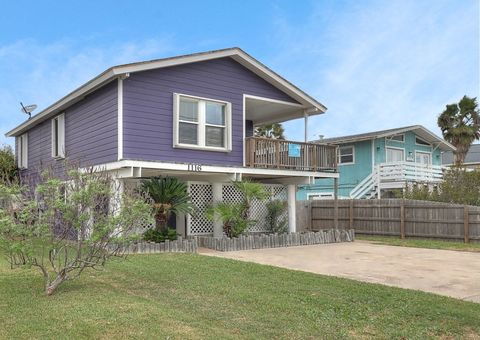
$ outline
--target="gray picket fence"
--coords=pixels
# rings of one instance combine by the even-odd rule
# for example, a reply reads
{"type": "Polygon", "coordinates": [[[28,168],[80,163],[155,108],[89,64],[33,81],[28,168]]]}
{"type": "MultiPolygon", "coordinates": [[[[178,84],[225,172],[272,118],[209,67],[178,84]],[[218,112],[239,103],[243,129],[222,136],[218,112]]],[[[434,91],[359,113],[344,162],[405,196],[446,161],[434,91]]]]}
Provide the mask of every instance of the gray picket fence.
{"type": "Polygon", "coordinates": [[[280,234],[243,235],[236,238],[217,238],[206,236],[197,236],[198,246],[219,251],[233,251],[270,248],[285,247],[321,244],[345,242],[350,242],[354,241],[355,235],[353,229],[347,230],[330,229],[328,230],[322,230],[315,232],[280,234]]]}
{"type": "Polygon", "coordinates": [[[129,254],[161,253],[170,252],[175,252],[196,253],[198,250],[198,244],[196,239],[184,239],[180,237],[178,239],[173,241],[167,240],[161,243],[158,243],[143,241],[136,242],[129,245],[125,252],[129,254]]]}

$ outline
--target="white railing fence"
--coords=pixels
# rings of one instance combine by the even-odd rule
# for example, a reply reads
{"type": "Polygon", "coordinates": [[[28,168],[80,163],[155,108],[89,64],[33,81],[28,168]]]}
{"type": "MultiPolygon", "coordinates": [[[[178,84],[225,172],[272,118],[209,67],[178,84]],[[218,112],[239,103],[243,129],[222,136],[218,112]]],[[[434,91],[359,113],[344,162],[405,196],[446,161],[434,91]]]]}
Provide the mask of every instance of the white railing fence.
{"type": "Polygon", "coordinates": [[[350,198],[356,199],[367,198],[375,198],[378,187],[383,188],[389,188],[389,185],[396,184],[406,184],[407,182],[428,183],[436,184],[442,180],[443,176],[444,167],[437,165],[430,165],[411,162],[395,162],[393,163],[382,163],[375,166],[371,174],[361,181],[350,193],[350,198]]]}

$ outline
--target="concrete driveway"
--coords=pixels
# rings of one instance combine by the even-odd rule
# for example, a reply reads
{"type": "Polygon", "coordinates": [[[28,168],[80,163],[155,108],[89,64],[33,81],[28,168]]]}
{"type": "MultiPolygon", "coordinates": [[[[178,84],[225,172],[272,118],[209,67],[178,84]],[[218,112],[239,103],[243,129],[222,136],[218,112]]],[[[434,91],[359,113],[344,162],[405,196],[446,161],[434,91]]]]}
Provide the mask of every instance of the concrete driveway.
{"type": "Polygon", "coordinates": [[[320,245],[226,252],[219,252],[208,250],[200,250],[203,254],[276,266],[285,268],[348,278],[361,281],[376,283],[405,288],[425,291],[480,303],[480,253],[391,246],[372,244],[365,241],[356,241],[352,243],[326,244],[320,245]]]}

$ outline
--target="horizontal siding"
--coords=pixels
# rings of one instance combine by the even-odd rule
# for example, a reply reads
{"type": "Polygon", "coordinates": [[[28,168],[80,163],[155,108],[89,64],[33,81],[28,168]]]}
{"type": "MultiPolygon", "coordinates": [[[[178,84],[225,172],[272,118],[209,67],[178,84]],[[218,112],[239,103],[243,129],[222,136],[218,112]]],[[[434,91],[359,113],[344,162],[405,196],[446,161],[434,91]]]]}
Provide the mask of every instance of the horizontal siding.
{"type": "Polygon", "coordinates": [[[235,166],[241,166],[243,162],[243,94],[253,95],[291,102],[296,101],[229,57],[213,60],[136,73],[131,74],[124,82],[124,158],[138,160],[181,162],[194,162],[204,164],[235,166]],[[180,93],[226,101],[232,103],[232,152],[221,152],[181,149],[173,149],[173,93],[180,93]]]}
{"type": "Polygon", "coordinates": [[[117,82],[114,81],[109,84],[89,95],[85,99],[66,110],[65,126],[66,144],[66,151],[69,158],[81,161],[85,165],[96,165],[117,160],[117,142],[118,136],[117,132],[118,102],[117,82]]]}
{"type": "MultiPolygon", "coordinates": [[[[67,158],[72,162],[79,163],[83,166],[96,165],[117,160],[117,122],[118,112],[117,105],[118,101],[117,88],[117,82],[113,81],[65,110],[65,146],[67,158]]],[[[49,166],[53,166],[60,172],[64,161],[54,160],[51,156],[51,120],[49,119],[28,130],[28,169],[22,172],[23,178],[37,178],[39,169],[49,166]]]]}

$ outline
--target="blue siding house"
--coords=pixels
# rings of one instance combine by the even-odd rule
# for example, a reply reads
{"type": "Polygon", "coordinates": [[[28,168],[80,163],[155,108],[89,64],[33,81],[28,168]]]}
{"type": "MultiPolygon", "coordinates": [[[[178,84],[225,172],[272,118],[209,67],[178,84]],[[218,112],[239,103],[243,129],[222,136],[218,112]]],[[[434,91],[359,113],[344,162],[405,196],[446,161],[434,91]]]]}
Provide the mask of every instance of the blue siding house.
{"type": "MultiPolygon", "coordinates": [[[[324,139],[315,142],[324,144],[335,145],[339,147],[338,156],[338,168],[340,174],[338,188],[339,198],[355,198],[353,199],[392,197],[395,190],[401,190],[413,183],[420,183],[430,185],[436,185],[442,178],[442,153],[456,150],[453,146],[422,126],[411,126],[347,136],[324,139]]],[[[314,184],[301,187],[297,195],[298,200],[319,199],[326,199],[334,197],[334,181],[327,179],[317,179],[314,184]]]]}
{"type": "MultiPolygon", "coordinates": [[[[47,166],[61,169],[65,158],[79,163],[83,167],[93,167],[113,173],[120,189],[138,185],[142,179],[160,175],[177,177],[188,182],[190,193],[200,212],[214,202],[239,200],[239,194],[231,185],[231,181],[245,178],[260,182],[272,193],[271,197],[287,200],[289,228],[296,231],[295,212],[296,185],[312,183],[313,178],[338,178],[335,146],[258,138],[253,136],[254,127],[265,124],[286,121],[325,113],[325,106],[239,48],[218,50],[111,67],[31,118],[8,132],[7,136],[15,138],[16,156],[22,180],[34,189],[41,168],[47,166]]],[[[207,219],[200,213],[195,216],[176,216],[175,225],[177,232],[185,236],[207,234],[222,236],[222,226],[207,219]]],[[[266,209],[259,201],[252,210],[258,222],[253,231],[263,231],[266,209]]]]}

